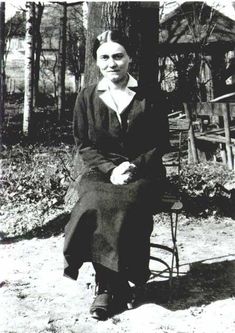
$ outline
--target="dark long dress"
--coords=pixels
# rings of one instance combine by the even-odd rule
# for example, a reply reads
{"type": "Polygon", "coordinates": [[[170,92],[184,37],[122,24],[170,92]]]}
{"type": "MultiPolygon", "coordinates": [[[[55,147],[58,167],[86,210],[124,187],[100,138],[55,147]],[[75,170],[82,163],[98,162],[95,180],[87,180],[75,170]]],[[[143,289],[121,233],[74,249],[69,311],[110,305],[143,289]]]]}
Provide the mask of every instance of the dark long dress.
{"type": "Polygon", "coordinates": [[[122,114],[122,127],[114,110],[110,108],[100,99],[96,84],[85,89],[77,97],[74,112],[74,136],[77,147],[85,166],[85,171],[81,179],[79,187],[79,199],[72,211],[70,220],[65,228],[65,235],[64,252],[65,262],[64,275],[73,279],[77,278],[79,269],[83,263],[89,261],[98,263],[114,271],[124,273],[127,279],[137,284],[145,283],[149,276],[149,241],[153,223],[152,214],[157,205],[164,190],[165,170],[162,164],[162,156],[167,149],[169,144],[166,105],[163,98],[156,91],[153,95],[150,91],[145,92],[137,87],[135,96],[130,104],[122,114]],[[124,185],[113,185],[109,179],[111,171],[114,167],[127,160],[135,164],[138,171],[136,177],[131,183],[124,185]]]}

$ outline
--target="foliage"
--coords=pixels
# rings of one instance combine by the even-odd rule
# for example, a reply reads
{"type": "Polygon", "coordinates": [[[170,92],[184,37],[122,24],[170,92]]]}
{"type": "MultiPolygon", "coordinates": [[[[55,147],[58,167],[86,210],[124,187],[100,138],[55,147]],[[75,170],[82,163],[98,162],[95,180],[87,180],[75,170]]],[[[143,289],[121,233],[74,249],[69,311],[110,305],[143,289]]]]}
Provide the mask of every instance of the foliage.
{"type": "Polygon", "coordinates": [[[192,164],[188,164],[183,167],[181,177],[182,181],[181,182],[181,186],[182,190],[187,192],[190,196],[195,197],[205,194],[213,192],[216,184],[218,183],[224,185],[229,181],[235,180],[234,179],[235,174],[234,171],[229,170],[221,164],[215,163],[211,163],[201,163],[193,165],[192,164]]]}
{"type": "Polygon", "coordinates": [[[25,12],[23,11],[17,11],[15,15],[10,19],[6,22],[6,28],[5,26],[6,31],[6,35],[8,39],[10,39],[14,37],[24,37],[25,35],[25,12]]]}
{"type": "MultiPolygon", "coordinates": [[[[18,99],[20,105],[10,105],[9,108],[13,115],[9,114],[5,115],[5,123],[3,129],[3,135],[4,143],[8,146],[19,144],[24,147],[30,144],[41,144],[52,147],[52,146],[57,147],[62,143],[70,145],[74,143],[72,129],[72,105],[71,98],[74,102],[74,96],[69,95],[66,99],[66,106],[70,107],[70,110],[66,109],[65,115],[67,119],[64,119],[62,123],[58,123],[57,118],[57,111],[55,107],[49,104],[38,107],[33,114],[31,123],[32,127],[31,133],[29,137],[24,136],[22,132],[22,114],[18,113],[22,106],[20,99],[18,99]]],[[[53,101],[49,96],[45,99],[45,94],[42,102],[45,102],[48,97],[48,103],[53,101]]]]}
{"type": "Polygon", "coordinates": [[[37,112],[33,114],[32,125],[33,131],[29,139],[22,134],[22,114],[15,114],[11,111],[6,114],[3,131],[4,145],[0,157],[1,168],[0,183],[0,237],[13,237],[16,235],[24,235],[28,232],[41,228],[53,219],[68,211],[69,207],[64,205],[64,199],[68,186],[72,179],[73,151],[74,144],[72,136],[71,121],[69,112],[65,112],[68,119],[65,119],[62,124],[56,121],[56,112],[53,111],[51,106],[40,108],[41,112],[37,112]]]}
{"type": "MultiPolygon", "coordinates": [[[[22,147],[18,144],[5,150],[2,155],[3,156],[1,165],[3,171],[0,178],[0,204],[2,208],[0,212],[0,237],[11,237],[25,235],[31,232],[33,233],[37,231],[43,230],[47,223],[60,216],[63,216],[65,212],[68,212],[68,208],[64,204],[64,199],[68,186],[72,179],[71,173],[72,167],[72,147],[63,144],[58,147],[51,148],[40,145],[30,145],[22,147]]],[[[58,222],[54,229],[58,229],[58,222]]]]}
{"type": "MultiPolygon", "coordinates": [[[[65,196],[68,186],[72,179],[73,157],[72,145],[61,144],[57,147],[47,147],[41,144],[37,144],[24,146],[17,144],[6,149],[2,154],[2,169],[0,195],[2,205],[17,205],[25,203],[37,204],[37,206],[43,215],[49,208],[63,205],[65,196]]],[[[186,165],[182,168],[180,190],[186,203],[186,208],[190,201],[197,205],[197,213],[203,208],[203,212],[211,213],[211,208],[215,209],[214,202],[216,187],[217,184],[224,185],[229,182],[234,180],[235,173],[218,164],[208,163],[195,165],[186,165]]],[[[172,182],[177,182],[175,175],[171,177],[172,182]]],[[[186,210],[194,212],[194,208],[190,206],[186,210]]]]}
{"type": "Polygon", "coordinates": [[[187,213],[194,214],[208,215],[212,213],[233,214],[233,206],[234,204],[217,192],[218,185],[235,188],[235,172],[226,168],[226,167],[219,163],[207,162],[208,163],[193,164],[185,164],[182,169],[181,175],[180,190],[181,191],[187,213]]]}
{"type": "Polygon", "coordinates": [[[29,145],[25,148],[18,144],[8,149],[3,152],[1,182],[0,193],[2,205],[19,205],[25,203],[37,204],[37,206],[43,215],[48,209],[54,206],[59,206],[63,204],[66,191],[71,179],[72,155],[71,146],[65,145],[55,148],[47,148],[41,145],[29,145]]]}

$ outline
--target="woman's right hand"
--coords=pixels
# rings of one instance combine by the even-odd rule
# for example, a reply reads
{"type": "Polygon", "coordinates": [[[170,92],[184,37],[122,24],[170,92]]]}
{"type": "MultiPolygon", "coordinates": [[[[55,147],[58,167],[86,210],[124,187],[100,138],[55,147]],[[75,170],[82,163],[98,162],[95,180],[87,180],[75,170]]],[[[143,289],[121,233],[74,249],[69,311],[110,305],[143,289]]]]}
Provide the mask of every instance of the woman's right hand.
{"type": "Polygon", "coordinates": [[[121,185],[128,184],[133,178],[136,172],[136,167],[134,164],[127,161],[126,161],[122,163],[115,168],[113,170],[111,174],[110,179],[111,183],[115,185],[121,185]]]}

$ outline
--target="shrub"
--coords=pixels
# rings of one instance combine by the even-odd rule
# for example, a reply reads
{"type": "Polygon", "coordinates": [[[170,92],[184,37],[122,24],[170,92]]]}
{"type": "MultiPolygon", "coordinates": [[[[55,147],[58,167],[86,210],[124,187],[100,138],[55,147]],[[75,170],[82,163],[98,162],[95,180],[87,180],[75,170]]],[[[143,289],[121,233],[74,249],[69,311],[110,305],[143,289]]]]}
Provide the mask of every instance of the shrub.
{"type": "MultiPolygon", "coordinates": [[[[181,176],[180,191],[181,191],[187,213],[198,214],[209,214],[213,212],[221,212],[225,213],[225,206],[223,205],[224,199],[218,200],[219,196],[223,196],[217,191],[218,185],[225,186],[225,187],[232,184],[235,189],[235,171],[229,170],[223,165],[218,163],[208,162],[209,163],[192,164],[184,165],[181,172],[181,176]]],[[[227,206],[226,210],[228,211],[227,206]]]]}
{"type": "Polygon", "coordinates": [[[51,207],[63,204],[66,191],[71,179],[70,171],[72,167],[72,150],[71,146],[60,145],[62,146],[55,148],[44,147],[41,145],[30,145],[26,147],[23,147],[18,144],[13,146],[3,153],[2,164],[2,174],[0,179],[1,183],[0,191],[1,201],[2,205],[11,204],[18,205],[24,203],[39,203],[42,213],[51,207]]]}

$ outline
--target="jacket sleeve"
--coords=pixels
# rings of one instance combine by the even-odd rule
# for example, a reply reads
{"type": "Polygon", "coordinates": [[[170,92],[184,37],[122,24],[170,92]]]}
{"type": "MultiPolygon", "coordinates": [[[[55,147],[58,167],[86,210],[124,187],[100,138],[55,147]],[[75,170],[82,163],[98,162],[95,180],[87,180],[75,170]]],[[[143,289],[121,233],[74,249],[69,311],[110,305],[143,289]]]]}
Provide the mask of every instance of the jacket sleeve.
{"type": "Polygon", "coordinates": [[[87,107],[84,95],[86,88],[78,94],[75,105],[74,109],[73,130],[75,143],[79,153],[84,163],[85,167],[90,168],[90,169],[95,168],[99,169],[102,173],[108,173],[117,166],[110,160],[104,157],[100,151],[96,147],[89,139],[88,134],[88,126],[87,107]]]}
{"type": "Polygon", "coordinates": [[[162,156],[170,150],[169,131],[168,117],[169,105],[164,99],[160,101],[156,101],[153,103],[150,111],[148,111],[148,118],[145,133],[143,133],[143,140],[146,140],[145,148],[144,152],[135,157],[132,161],[137,167],[138,173],[142,175],[156,175],[159,171],[162,166],[162,156]]]}

